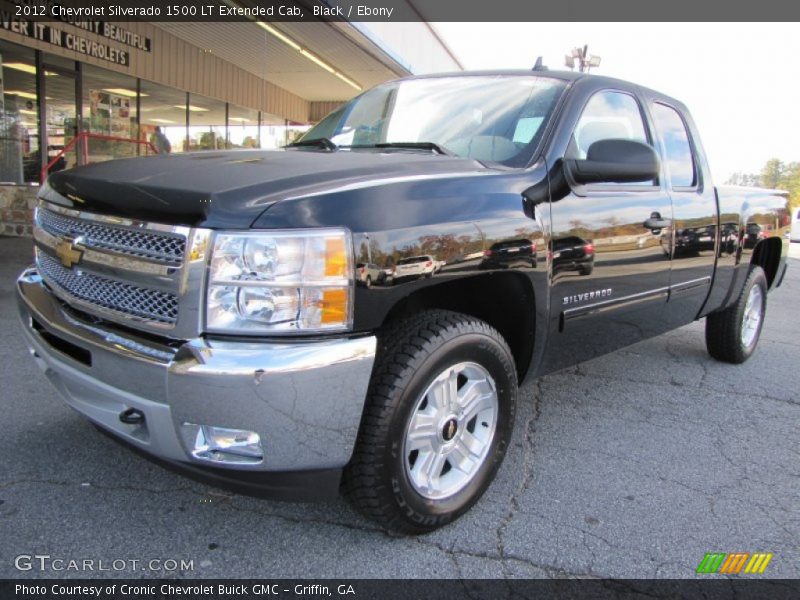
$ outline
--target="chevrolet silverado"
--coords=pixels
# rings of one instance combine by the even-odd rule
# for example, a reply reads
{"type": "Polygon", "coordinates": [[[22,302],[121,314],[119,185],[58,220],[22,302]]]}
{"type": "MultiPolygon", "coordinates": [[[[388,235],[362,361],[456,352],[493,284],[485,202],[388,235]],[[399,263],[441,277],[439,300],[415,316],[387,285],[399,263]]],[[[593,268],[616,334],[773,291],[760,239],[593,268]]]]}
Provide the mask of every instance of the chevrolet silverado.
{"type": "Polygon", "coordinates": [[[420,76],[382,84],[345,103],[285,149],[173,154],[98,163],[52,174],[42,187],[35,215],[35,264],[18,279],[19,309],[30,353],[69,404],[110,435],[168,466],[226,485],[283,498],[314,499],[343,491],[362,512],[388,529],[418,534],[443,526],[468,510],[488,488],[509,447],[520,383],[705,318],[707,349],[715,359],[740,364],[754,352],[763,326],[768,292],[782,283],[788,242],[772,232],[790,224],[786,194],[764,189],[715,188],[697,130],[687,109],[673,98],[635,84],[599,76],[534,70],[420,76]],[[419,257],[437,266],[402,276],[419,257]],[[362,276],[364,265],[394,277],[362,276]]]}

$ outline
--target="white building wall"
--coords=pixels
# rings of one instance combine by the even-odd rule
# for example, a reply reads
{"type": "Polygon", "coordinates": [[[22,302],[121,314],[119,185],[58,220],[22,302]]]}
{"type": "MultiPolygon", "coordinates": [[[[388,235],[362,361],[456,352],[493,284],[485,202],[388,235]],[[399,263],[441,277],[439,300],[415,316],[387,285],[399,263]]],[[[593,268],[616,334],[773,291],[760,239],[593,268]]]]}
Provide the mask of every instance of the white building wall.
{"type": "Polygon", "coordinates": [[[401,64],[414,74],[457,71],[463,70],[462,66],[438,34],[433,24],[420,22],[385,23],[381,22],[359,22],[352,24],[401,64]]]}

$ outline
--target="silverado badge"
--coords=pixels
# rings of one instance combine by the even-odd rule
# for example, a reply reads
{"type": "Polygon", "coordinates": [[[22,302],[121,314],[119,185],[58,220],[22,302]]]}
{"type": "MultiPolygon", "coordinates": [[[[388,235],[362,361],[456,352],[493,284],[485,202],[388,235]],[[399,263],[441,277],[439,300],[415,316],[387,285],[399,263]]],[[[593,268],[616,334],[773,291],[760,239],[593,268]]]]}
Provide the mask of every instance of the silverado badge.
{"type": "Polygon", "coordinates": [[[83,250],[77,246],[75,240],[68,239],[64,239],[56,245],[55,250],[56,254],[61,261],[62,265],[68,268],[72,268],[73,265],[77,264],[81,261],[83,254],[83,250]]]}
{"type": "Polygon", "coordinates": [[[612,294],[612,288],[605,288],[563,297],[563,304],[566,305],[589,300],[592,300],[610,297],[612,294]]]}

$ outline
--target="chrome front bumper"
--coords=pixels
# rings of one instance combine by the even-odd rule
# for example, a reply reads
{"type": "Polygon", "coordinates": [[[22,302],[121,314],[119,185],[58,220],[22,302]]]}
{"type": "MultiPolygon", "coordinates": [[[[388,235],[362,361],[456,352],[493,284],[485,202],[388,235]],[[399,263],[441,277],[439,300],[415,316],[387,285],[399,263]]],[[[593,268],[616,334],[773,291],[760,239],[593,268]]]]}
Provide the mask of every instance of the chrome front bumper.
{"type": "Polygon", "coordinates": [[[275,342],[222,341],[196,338],[174,347],[88,321],[54,296],[43,283],[35,269],[27,269],[18,279],[18,305],[25,335],[33,357],[70,406],[107,431],[158,459],[190,466],[254,472],[290,472],[340,469],[349,461],[357,435],[375,355],[376,341],[374,336],[317,341],[275,342]],[[184,439],[182,424],[189,423],[255,431],[261,437],[264,459],[258,465],[212,464],[190,454],[192,440],[184,439]],[[132,407],[144,414],[144,423],[132,425],[120,422],[119,414],[132,407]]]}

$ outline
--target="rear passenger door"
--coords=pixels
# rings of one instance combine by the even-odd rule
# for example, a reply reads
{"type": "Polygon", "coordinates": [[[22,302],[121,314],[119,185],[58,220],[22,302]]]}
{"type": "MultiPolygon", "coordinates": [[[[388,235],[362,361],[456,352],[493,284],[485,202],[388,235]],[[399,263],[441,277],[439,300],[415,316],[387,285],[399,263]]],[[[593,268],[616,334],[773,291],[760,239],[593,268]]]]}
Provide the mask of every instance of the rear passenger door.
{"type": "MultiPolygon", "coordinates": [[[[715,192],[704,169],[701,150],[691,134],[691,128],[683,116],[683,111],[668,100],[656,98],[649,105],[661,152],[665,178],[673,204],[673,226],[664,232],[663,249],[670,254],[672,264],[667,312],[674,328],[693,321],[701,311],[710,290],[716,259],[719,252],[730,252],[729,243],[721,244],[715,192]]],[[[723,225],[729,238],[731,224],[723,220],[723,225]]]]}

